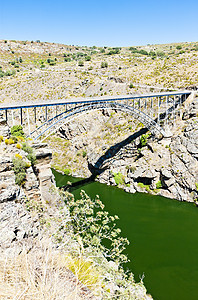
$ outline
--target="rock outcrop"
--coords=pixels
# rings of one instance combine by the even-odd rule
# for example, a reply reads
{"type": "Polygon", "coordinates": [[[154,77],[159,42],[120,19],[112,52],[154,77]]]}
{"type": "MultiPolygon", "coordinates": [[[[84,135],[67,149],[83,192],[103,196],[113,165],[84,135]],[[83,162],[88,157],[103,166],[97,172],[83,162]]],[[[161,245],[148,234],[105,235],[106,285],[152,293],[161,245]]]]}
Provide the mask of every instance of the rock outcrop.
{"type": "Polygon", "coordinates": [[[188,201],[197,203],[198,195],[198,114],[198,100],[196,99],[180,114],[177,115],[175,127],[171,128],[173,135],[169,137],[163,138],[147,137],[147,144],[143,147],[140,140],[141,135],[146,133],[146,129],[143,128],[139,130],[139,124],[132,122],[129,117],[120,115],[115,116],[108,111],[108,116],[105,112],[98,114],[93,114],[87,115],[83,118],[62,126],[59,133],[62,138],[66,138],[69,142],[68,153],[72,152],[68,164],[71,168],[73,175],[78,176],[87,177],[91,174],[97,176],[97,181],[110,185],[117,185],[115,181],[115,174],[120,173],[123,178],[118,185],[127,191],[132,193],[142,191],[177,199],[181,201],[188,201]],[[86,159],[76,159],[83,149],[86,154],[86,159]],[[129,136],[129,128],[135,133],[129,136]],[[80,166],[75,162],[80,161],[80,166]]]}
{"type": "Polygon", "coordinates": [[[50,161],[53,153],[46,147],[48,145],[36,144],[32,144],[36,156],[37,164],[33,167],[27,157],[27,153],[20,148],[22,147],[16,147],[16,144],[6,144],[5,139],[10,137],[10,131],[4,120],[0,120],[0,133],[4,138],[4,140],[0,144],[0,227],[1,234],[0,237],[0,251],[6,254],[7,250],[9,253],[13,251],[14,253],[22,251],[24,244],[22,241],[29,245],[30,249],[34,239],[39,233],[39,224],[38,215],[34,217],[28,212],[27,207],[34,204],[37,208],[41,204],[52,201],[53,196],[49,188],[54,185],[53,176],[51,170],[50,161]],[[17,185],[15,182],[15,174],[13,170],[13,159],[18,157],[27,163],[26,174],[26,180],[22,186],[17,185]]]}

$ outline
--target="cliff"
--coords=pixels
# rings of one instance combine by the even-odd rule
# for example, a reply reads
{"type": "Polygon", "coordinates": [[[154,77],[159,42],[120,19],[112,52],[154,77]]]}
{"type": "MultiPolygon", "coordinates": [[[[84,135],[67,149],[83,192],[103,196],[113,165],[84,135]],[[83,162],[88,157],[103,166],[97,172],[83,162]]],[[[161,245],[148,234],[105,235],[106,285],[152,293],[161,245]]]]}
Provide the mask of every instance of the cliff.
{"type": "Polygon", "coordinates": [[[147,192],[183,201],[197,202],[198,192],[198,119],[197,115],[198,109],[198,102],[196,98],[181,114],[176,114],[175,119],[171,125],[172,136],[168,138],[156,137],[149,135],[147,131],[142,125],[125,114],[105,111],[95,113],[90,113],[66,124],[61,127],[58,133],[59,138],[53,136],[48,138],[48,142],[51,146],[54,154],[52,163],[55,168],[64,172],[75,176],[86,177],[94,176],[99,182],[111,185],[116,185],[131,193],[138,192],[147,192]]]}
{"type": "Polygon", "coordinates": [[[65,203],[72,197],[64,193],[59,193],[55,186],[50,166],[52,155],[47,144],[36,144],[26,140],[25,146],[21,147],[23,139],[19,138],[17,143],[14,137],[10,137],[10,129],[2,119],[0,125],[1,138],[0,147],[0,276],[0,298],[5,299],[17,297],[21,299],[104,299],[110,299],[119,293],[121,299],[151,299],[142,282],[135,284],[132,273],[128,280],[123,269],[112,261],[107,261],[102,252],[98,252],[92,248],[85,249],[79,235],[73,232],[71,225],[71,218],[68,207],[65,203]],[[36,155],[36,164],[31,158],[26,151],[31,149],[36,155]],[[25,174],[21,176],[23,166],[25,174]],[[20,180],[20,184],[16,184],[16,180],[20,180]]]}

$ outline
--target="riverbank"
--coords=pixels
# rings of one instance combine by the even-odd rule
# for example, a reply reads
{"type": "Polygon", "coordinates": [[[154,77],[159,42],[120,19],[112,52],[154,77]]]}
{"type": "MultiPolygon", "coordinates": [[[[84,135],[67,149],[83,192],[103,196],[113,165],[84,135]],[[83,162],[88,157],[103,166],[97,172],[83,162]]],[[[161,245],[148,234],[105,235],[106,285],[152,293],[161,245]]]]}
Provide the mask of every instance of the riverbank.
{"type": "Polygon", "coordinates": [[[130,119],[130,116],[125,114],[105,111],[95,113],[90,113],[65,125],[63,125],[57,133],[58,137],[52,136],[46,140],[53,150],[54,156],[53,155],[52,165],[55,169],[74,176],[86,178],[91,177],[100,182],[109,185],[118,186],[131,193],[140,192],[150,193],[154,195],[159,195],[178,200],[197,203],[198,193],[198,120],[197,114],[198,110],[198,102],[196,98],[187,109],[183,111],[182,115],[176,113],[175,120],[175,124],[172,129],[172,136],[169,138],[151,137],[141,123],[130,119]]]}

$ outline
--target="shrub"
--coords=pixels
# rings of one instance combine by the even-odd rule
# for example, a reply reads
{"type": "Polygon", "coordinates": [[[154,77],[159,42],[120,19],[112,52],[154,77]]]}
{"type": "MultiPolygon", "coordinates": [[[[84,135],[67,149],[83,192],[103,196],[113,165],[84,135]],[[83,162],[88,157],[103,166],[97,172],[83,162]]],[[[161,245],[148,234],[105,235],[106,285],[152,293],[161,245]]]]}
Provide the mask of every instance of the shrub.
{"type": "Polygon", "coordinates": [[[54,60],[51,60],[49,64],[49,65],[53,66],[57,64],[56,63],[54,60]]]}
{"type": "Polygon", "coordinates": [[[160,179],[156,184],[156,188],[158,189],[162,188],[162,183],[160,179]]]}
{"type": "Polygon", "coordinates": [[[18,143],[17,142],[16,147],[17,149],[21,149],[22,147],[22,145],[18,143]]]}
{"type": "Polygon", "coordinates": [[[121,53],[120,52],[120,48],[116,47],[117,48],[114,48],[107,53],[107,55],[112,55],[121,53]]]}
{"type": "Polygon", "coordinates": [[[22,125],[14,125],[11,129],[11,134],[14,136],[19,136],[24,137],[25,134],[24,134],[22,125]]]}
{"type": "Polygon", "coordinates": [[[15,174],[15,183],[18,185],[23,185],[25,181],[26,177],[26,173],[25,172],[21,172],[17,174],[15,174]]]}
{"type": "Polygon", "coordinates": [[[85,60],[87,61],[91,61],[91,57],[89,56],[85,56],[85,60]]]}
{"type": "Polygon", "coordinates": [[[11,136],[11,139],[15,142],[13,143],[17,143],[18,140],[16,136],[11,136]]]}
{"type": "Polygon", "coordinates": [[[64,174],[66,175],[70,175],[72,173],[71,169],[67,168],[63,170],[64,174]]]}
{"type": "Polygon", "coordinates": [[[176,48],[177,50],[181,50],[182,48],[181,44],[180,46],[179,44],[176,48]]]}
{"type": "Polygon", "coordinates": [[[18,185],[22,185],[24,183],[26,176],[26,162],[22,160],[22,157],[17,156],[17,154],[14,156],[17,157],[13,159],[13,166],[14,164],[13,168],[15,175],[15,183],[18,185]]]}
{"type": "Polygon", "coordinates": [[[112,174],[114,175],[114,178],[116,185],[123,184],[124,184],[124,175],[123,177],[122,173],[119,172],[117,173],[112,174]]]}
{"type": "Polygon", "coordinates": [[[22,159],[22,156],[20,154],[16,153],[15,156],[16,158],[21,159],[22,159]]]}
{"type": "Polygon", "coordinates": [[[104,211],[104,205],[100,200],[98,195],[96,195],[95,199],[91,199],[84,191],[81,191],[80,198],[76,200],[73,195],[68,193],[65,201],[68,207],[70,214],[71,224],[73,231],[76,236],[81,238],[83,246],[87,247],[91,246],[93,249],[99,253],[103,253],[106,258],[113,260],[118,263],[122,263],[127,261],[127,257],[121,252],[126,248],[126,244],[129,244],[128,240],[120,236],[121,229],[117,228],[115,223],[119,216],[109,216],[108,212],[104,211]],[[110,245],[107,249],[104,245],[104,241],[110,245]]]}
{"type": "Polygon", "coordinates": [[[140,139],[140,147],[143,147],[147,145],[147,140],[150,135],[151,134],[144,134],[146,135],[142,135],[140,139]]]}
{"type": "Polygon", "coordinates": [[[132,83],[131,83],[129,86],[130,89],[135,87],[134,86],[132,83]]]}
{"type": "Polygon", "coordinates": [[[5,139],[5,144],[8,145],[14,144],[14,141],[11,139],[5,139]]]}
{"type": "Polygon", "coordinates": [[[71,60],[71,58],[69,57],[67,57],[63,60],[66,62],[70,62],[71,60]]]}
{"type": "Polygon", "coordinates": [[[84,67],[84,63],[81,59],[78,63],[78,66],[82,67],[83,65],[84,67]]]}
{"type": "Polygon", "coordinates": [[[107,68],[108,67],[108,63],[106,62],[101,62],[101,68],[107,68]]]}
{"type": "Polygon", "coordinates": [[[23,142],[25,142],[25,138],[21,136],[17,136],[17,140],[23,142]]]}
{"type": "Polygon", "coordinates": [[[34,153],[33,152],[33,148],[28,145],[27,143],[23,143],[22,146],[22,150],[23,150],[27,153],[28,153],[27,157],[28,159],[31,163],[31,165],[35,165],[36,161],[36,157],[34,153]]]}
{"type": "Polygon", "coordinates": [[[87,153],[86,151],[83,151],[82,154],[83,157],[86,157],[87,153]]]}

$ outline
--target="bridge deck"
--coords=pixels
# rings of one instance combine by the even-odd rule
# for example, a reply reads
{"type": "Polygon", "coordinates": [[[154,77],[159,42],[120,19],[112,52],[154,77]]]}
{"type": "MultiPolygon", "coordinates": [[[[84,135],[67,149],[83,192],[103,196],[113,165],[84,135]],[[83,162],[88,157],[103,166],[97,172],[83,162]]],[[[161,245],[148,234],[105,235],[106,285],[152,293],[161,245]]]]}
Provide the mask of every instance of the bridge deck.
{"type": "Polygon", "coordinates": [[[138,94],[133,95],[105,96],[98,97],[82,98],[61,99],[36,102],[26,102],[11,104],[2,105],[0,106],[0,110],[16,109],[23,108],[29,108],[36,107],[49,106],[62,105],[71,104],[88,103],[93,102],[114,101],[124,100],[137,99],[145,98],[160,97],[173,96],[186,95],[191,94],[192,91],[188,90],[184,90],[182,91],[167,92],[157,93],[150,93],[138,95],[138,94]]]}

